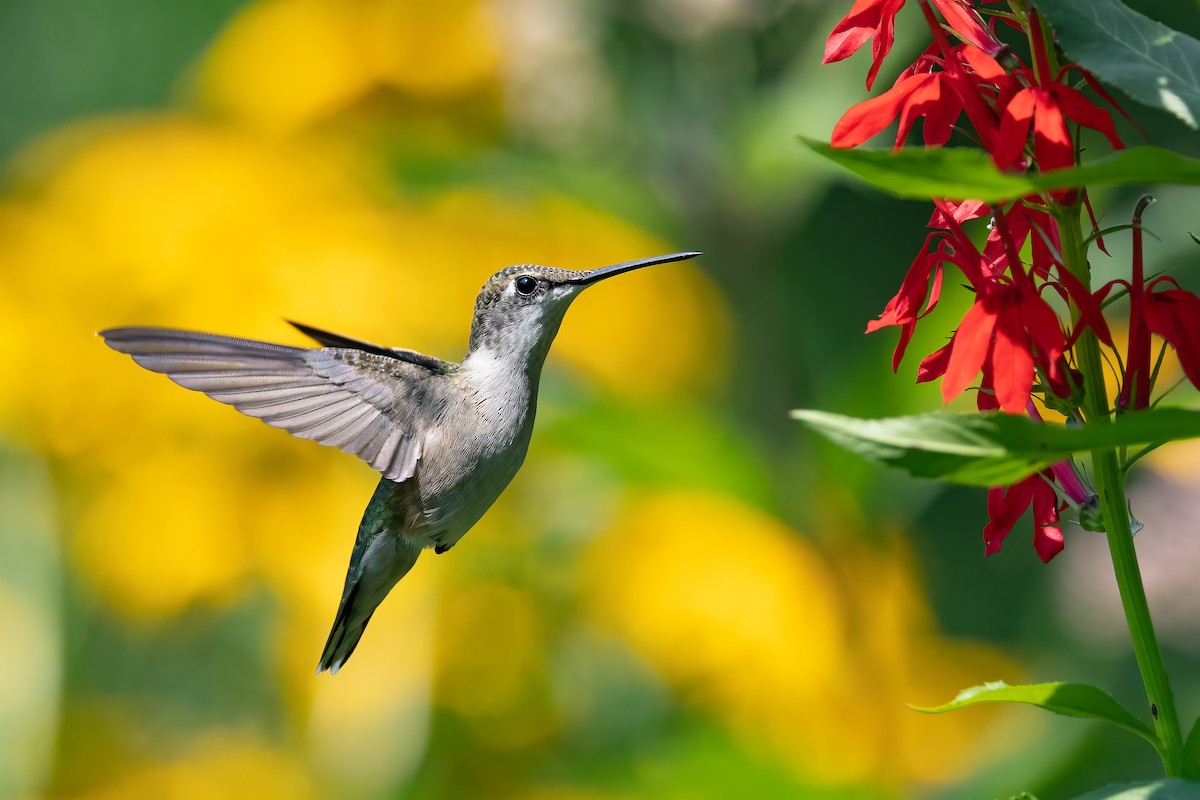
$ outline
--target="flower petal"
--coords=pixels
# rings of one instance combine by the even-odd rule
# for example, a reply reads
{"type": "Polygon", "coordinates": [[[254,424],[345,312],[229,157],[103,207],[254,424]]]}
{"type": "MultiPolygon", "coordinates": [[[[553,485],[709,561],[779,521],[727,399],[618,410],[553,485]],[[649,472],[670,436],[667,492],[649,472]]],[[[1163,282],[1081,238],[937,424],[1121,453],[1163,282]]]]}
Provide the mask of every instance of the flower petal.
{"type": "Polygon", "coordinates": [[[1144,308],[1145,320],[1150,331],[1162,337],[1175,349],[1184,372],[1193,385],[1200,388],[1200,298],[1184,289],[1172,289],[1159,292],[1148,292],[1145,297],[1144,308]]]}
{"type": "Polygon", "coordinates": [[[1034,531],[1033,544],[1042,562],[1047,563],[1056,555],[1064,549],[1064,535],[1058,524],[1060,507],[1058,497],[1050,484],[1039,475],[1033,490],[1031,501],[1034,519],[1034,531]]]}
{"type": "MultiPolygon", "coordinates": [[[[963,112],[963,105],[960,95],[955,91],[946,91],[939,80],[939,97],[936,102],[928,102],[920,109],[913,112],[911,116],[923,116],[922,133],[924,144],[929,147],[939,147],[945,145],[953,133],[955,124],[963,112]]],[[[901,117],[902,125],[909,113],[911,106],[901,117]]],[[[903,143],[898,137],[898,144],[903,143]]],[[[940,76],[945,73],[934,73],[940,76]]]]}
{"type": "Polygon", "coordinates": [[[998,53],[1004,47],[986,27],[978,13],[962,0],[932,0],[945,19],[951,29],[961,40],[991,55],[998,53]]]}
{"type": "Polygon", "coordinates": [[[1042,172],[1073,166],[1075,159],[1075,149],[1064,112],[1057,101],[1055,94],[1041,87],[1037,87],[1030,90],[1036,96],[1036,106],[1033,123],[1034,151],[1039,168],[1042,172]]]}
{"type": "Polygon", "coordinates": [[[1048,87],[1065,115],[1081,125],[1096,130],[1105,135],[1114,149],[1120,149],[1124,147],[1117,134],[1110,114],[1090,101],[1078,90],[1068,85],[1055,83],[1048,87]]]}
{"type": "Polygon", "coordinates": [[[999,83],[1008,79],[1008,75],[1004,69],[992,56],[975,46],[963,47],[960,54],[962,59],[978,77],[990,83],[999,83]]]}
{"type": "Polygon", "coordinates": [[[826,42],[823,64],[842,60],[857,51],[868,39],[872,39],[873,62],[866,81],[867,89],[871,88],[883,60],[892,47],[894,40],[894,16],[904,4],[905,0],[856,0],[849,14],[836,25],[826,42]]]}
{"type": "Polygon", "coordinates": [[[1017,166],[1026,145],[1036,106],[1036,97],[1032,88],[1019,90],[1003,107],[1003,112],[1000,120],[998,137],[992,150],[993,159],[998,168],[1007,169],[1017,166]]]}
{"type": "Polygon", "coordinates": [[[1062,358],[1066,348],[1065,336],[1057,314],[1041,296],[1036,293],[1022,292],[1018,304],[1023,326],[1036,349],[1035,355],[1038,363],[1047,373],[1047,377],[1052,381],[1062,380],[1062,358]]]}
{"type": "Polygon", "coordinates": [[[992,337],[997,318],[996,312],[984,298],[978,298],[975,303],[967,312],[951,340],[951,351],[945,374],[942,380],[941,390],[944,402],[948,403],[968,387],[980,372],[991,348],[992,337]]]}
{"type": "MultiPolygon", "coordinates": [[[[884,327],[904,324],[916,320],[928,293],[931,273],[940,263],[941,258],[938,252],[927,252],[929,245],[940,236],[940,232],[934,232],[927,236],[921,251],[911,264],[897,294],[890,300],[878,319],[869,321],[865,333],[871,333],[884,327]]],[[[936,297],[930,297],[930,308],[936,301],[936,297]]]]}
{"type": "Polygon", "coordinates": [[[952,349],[953,340],[923,359],[918,368],[918,383],[932,381],[944,375],[952,349]]]}
{"type": "Polygon", "coordinates": [[[1034,380],[1034,361],[1028,334],[1022,322],[1019,306],[1009,301],[1001,307],[996,327],[995,344],[988,364],[995,390],[996,398],[1002,411],[1011,414],[1023,414],[1031,393],[1034,380]]]}
{"type": "Polygon", "coordinates": [[[988,204],[978,200],[967,200],[959,202],[949,200],[935,201],[935,208],[927,225],[928,228],[947,229],[951,227],[950,219],[959,223],[984,216],[988,211],[988,204]]]}
{"type": "Polygon", "coordinates": [[[1084,328],[1090,327],[1102,343],[1108,346],[1113,346],[1111,333],[1103,314],[1100,301],[1089,292],[1079,279],[1064,267],[1058,266],[1057,273],[1060,281],[1070,299],[1074,301],[1080,312],[1079,321],[1072,332],[1072,345],[1074,340],[1084,328]]]}
{"type": "Polygon", "coordinates": [[[1041,482],[1040,475],[1034,474],[1011,486],[1004,488],[991,488],[988,492],[987,508],[989,520],[985,526],[983,533],[985,544],[985,555],[991,555],[1000,550],[1003,542],[1017,521],[1030,504],[1033,494],[1035,482],[1041,482]]]}
{"type": "Polygon", "coordinates": [[[831,135],[831,146],[839,148],[851,148],[864,143],[888,126],[901,112],[910,101],[910,96],[937,79],[934,73],[920,73],[902,77],[884,93],[852,106],[836,124],[831,135]]]}

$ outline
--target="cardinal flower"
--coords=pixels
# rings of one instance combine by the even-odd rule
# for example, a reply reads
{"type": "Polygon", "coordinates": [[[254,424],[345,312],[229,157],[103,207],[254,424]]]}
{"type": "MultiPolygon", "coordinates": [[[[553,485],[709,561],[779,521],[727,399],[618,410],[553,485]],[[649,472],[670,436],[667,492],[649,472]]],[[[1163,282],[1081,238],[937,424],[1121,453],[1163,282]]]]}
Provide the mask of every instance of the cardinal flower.
{"type": "Polygon", "coordinates": [[[1146,283],[1144,276],[1141,217],[1144,210],[1155,201],[1150,195],[1144,195],[1138,203],[1132,222],[1132,273],[1130,282],[1112,281],[1097,294],[1101,300],[1116,285],[1128,287],[1130,298],[1130,321],[1128,349],[1122,386],[1117,402],[1123,408],[1147,408],[1152,387],[1151,334],[1159,335],[1174,348],[1186,376],[1195,386],[1200,387],[1200,298],[1182,288],[1171,278],[1164,276],[1146,283]],[[1175,288],[1155,291],[1157,287],[1165,284],[1175,288]]]}
{"type": "Polygon", "coordinates": [[[1021,70],[1025,78],[1033,84],[1017,90],[1014,84],[997,99],[997,108],[1001,110],[998,138],[991,150],[994,161],[1001,169],[1023,169],[1025,148],[1032,132],[1033,154],[1040,170],[1045,171],[1073,166],[1075,162],[1075,143],[1068,126],[1068,120],[1101,132],[1115,149],[1123,148],[1108,112],[1094,104],[1077,89],[1060,82],[1067,72],[1078,67],[1066,66],[1052,76],[1045,44],[1035,12],[1031,12],[1032,49],[1037,67],[1036,71],[1021,70]]]}
{"type": "MultiPolygon", "coordinates": [[[[866,88],[871,88],[884,58],[892,48],[894,41],[894,18],[906,0],[856,0],[848,15],[835,26],[826,43],[823,63],[831,63],[847,58],[863,46],[869,38],[872,42],[872,62],[866,81],[866,88]]],[[[1002,50],[1003,46],[988,29],[967,0],[933,0],[934,4],[945,18],[952,31],[963,41],[973,45],[993,57],[1002,50]]]]}
{"type": "Polygon", "coordinates": [[[994,115],[978,96],[977,84],[987,74],[1005,74],[999,64],[985,53],[970,45],[959,45],[949,49],[945,55],[940,54],[940,47],[936,42],[898,77],[893,86],[883,93],[851,107],[837,123],[831,136],[833,147],[850,148],[863,144],[898,118],[899,122],[894,148],[901,148],[917,119],[923,118],[922,130],[924,143],[931,147],[944,145],[949,139],[961,114],[966,110],[974,123],[990,132],[995,126],[994,115]]]}
{"type": "Polygon", "coordinates": [[[1067,507],[1052,487],[1053,473],[1048,469],[1034,474],[1011,486],[990,488],[988,492],[987,509],[989,519],[984,529],[985,555],[992,555],[1000,550],[1003,542],[1021,515],[1032,505],[1034,521],[1034,546],[1042,562],[1048,562],[1064,548],[1064,538],[1059,522],[1059,513],[1067,507]]]}
{"type": "Polygon", "coordinates": [[[868,39],[872,40],[872,51],[873,61],[866,80],[866,87],[870,89],[884,58],[892,47],[894,40],[894,18],[906,0],[856,0],[849,14],[837,24],[827,39],[823,63],[831,63],[847,58],[863,46],[868,39]]]}
{"type": "MultiPolygon", "coordinates": [[[[976,300],[963,318],[949,344],[925,359],[920,366],[918,381],[942,377],[942,396],[948,403],[980,377],[993,390],[1001,411],[1020,414],[1026,407],[1038,372],[1053,386],[1067,394],[1063,358],[1068,343],[1056,313],[1039,292],[1033,276],[1019,261],[1019,243],[1014,241],[1006,219],[1010,215],[1022,221],[1021,238],[1029,236],[1034,224],[1026,211],[1014,205],[1008,212],[993,208],[995,225],[983,252],[979,251],[958,221],[978,215],[985,206],[975,203],[953,204],[935,200],[937,209],[930,223],[946,226],[927,236],[925,249],[914,261],[897,295],[890,301],[880,318],[868,324],[868,332],[887,326],[901,327],[901,337],[893,357],[893,368],[897,367],[918,320],[935,306],[940,294],[943,264],[950,263],[958,267],[975,291],[976,300]],[[931,242],[938,245],[928,253],[931,242]]],[[[1092,298],[1076,283],[1061,288],[1064,295],[1092,298]]]]}
{"type": "MultiPolygon", "coordinates": [[[[1034,521],[1034,546],[1042,562],[1048,562],[1064,548],[1064,537],[1060,525],[1060,513],[1068,507],[1075,508],[1081,519],[1093,517],[1098,504],[1098,493],[1082,478],[1072,459],[1065,459],[1008,487],[994,487],[989,490],[987,507],[989,519],[984,529],[985,555],[990,555],[998,551],[1018,519],[1026,509],[1032,506],[1034,521]]],[[[1032,419],[1041,423],[1042,417],[1031,400],[1025,408],[1032,419]]],[[[988,406],[988,402],[981,402],[981,408],[988,406]]],[[[981,393],[981,401],[987,396],[981,393]]]]}
{"type": "Polygon", "coordinates": [[[1030,283],[1002,278],[988,285],[964,317],[948,346],[941,388],[944,401],[948,403],[974,382],[982,371],[992,384],[1000,409],[1008,413],[1022,413],[1030,397],[1038,367],[1052,383],[1063,383],[1062,358],[1066,348],[1066,340],[1056,314],[1030,283]]]}

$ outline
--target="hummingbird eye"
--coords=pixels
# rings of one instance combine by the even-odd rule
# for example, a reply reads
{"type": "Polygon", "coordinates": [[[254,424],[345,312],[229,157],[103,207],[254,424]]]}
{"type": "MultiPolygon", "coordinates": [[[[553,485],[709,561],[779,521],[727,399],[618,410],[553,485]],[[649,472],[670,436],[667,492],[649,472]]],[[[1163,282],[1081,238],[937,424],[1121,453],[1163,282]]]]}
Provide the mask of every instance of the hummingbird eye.
{"type": "Polygon", "coordinates": [[[537,287],[537,280],[529,275],[524,275],[517,278],[515,282],[516,291],[523,296],[529,296],[533,294],[537,287]]]}

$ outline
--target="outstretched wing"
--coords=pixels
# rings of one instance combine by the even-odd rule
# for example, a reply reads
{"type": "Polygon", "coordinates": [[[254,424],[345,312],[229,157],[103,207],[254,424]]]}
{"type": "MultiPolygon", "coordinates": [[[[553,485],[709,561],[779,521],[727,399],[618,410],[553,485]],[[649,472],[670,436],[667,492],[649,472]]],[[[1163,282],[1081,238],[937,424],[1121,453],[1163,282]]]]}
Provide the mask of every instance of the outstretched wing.
{"type": "Polygon", "coordinates": [[[131,356],[140,366],[163,374],[184,387],[195,390],[303,439],[311,439],[356,455],[392,481],[402,481],[412,476],[420,453],[421,432],[416,410],[431,399],[433,373],[421,366],[376,354],[341,348],[304,349],[238,338],[161,328],[127,327],[101,331],[107,345],[131,356]]]}

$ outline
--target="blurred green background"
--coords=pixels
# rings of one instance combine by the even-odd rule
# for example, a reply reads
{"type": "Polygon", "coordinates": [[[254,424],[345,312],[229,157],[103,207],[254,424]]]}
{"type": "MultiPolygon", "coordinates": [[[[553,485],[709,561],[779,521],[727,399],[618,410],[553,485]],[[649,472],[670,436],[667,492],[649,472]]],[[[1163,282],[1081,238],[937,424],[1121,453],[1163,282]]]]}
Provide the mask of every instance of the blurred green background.
{"type": "MultiPolygon", "coordinates": [[[[924,326],[897,376],[888,370],[892,336],[864,336],[923,240],[928,205],[895,202],[829,171],[795,141],[797,133],[821,137],[863,92],[864,59],[820,69],[824,37],[851,4],[776,0],[644,0],[640,2],[329,0],[1,0],[0,7],[0,150],[6,166],[0,220],[0,798],[729,798],[993,798],[1026,789],[1051,798],[1157,773],[1155,754],[1119,732],[1018,708],[922,717],[904,704],[936,704],[983,680],[1093,680],[1141,713],[1142,695],[1101,540],[1069,527],[1067,552],[1043,567],[1021,522],[1001,555],[982,559],[983,492],[905,480],[805,436],[785,415],[797,406],[876,416],[938,407],[937,387],[914,385],[916,359],[940,345],[968,298],[951,296],[924,326]],[[449,556],[426,557],[381,607],[352,662],[335,678],[312,674],[337,603],[356,526],[375,479],[363,463],[274,431],[133,366],[92,336],[108,325],[158,324],[300,343],[282,317],[456,359],[463,353],[477,287],[498,267],[527,261],[580,269],[679,249],[703,249],[705,258],[631,274],[588,293],[572,310],[551,356],[527,466],[491,512],[449,556]]],[[[1134,511],[1148,524],[1138,543],[1183,717],[1200,712],[1200,592],[1195,581],[1197,450],[1181,446],[1158,457],[1135,488],[1134,511]]],[[[1195,194],[1161,192],[1150,259],[1161,267],[1194,267],[1195,194]]],[[[1195,135],[1167,118],[1133,108],[1154,143],[1196,154],[1195,135]]],[[[890,76],[925,44],[918,13],[903,9],[890,76]]],[[[1133,6],[1199,36],[1197,6],[1164,0],[1133,6]]],[[[1096,197],[1116,225],[1131,209],[1134,191],[1096,197]]]]}

